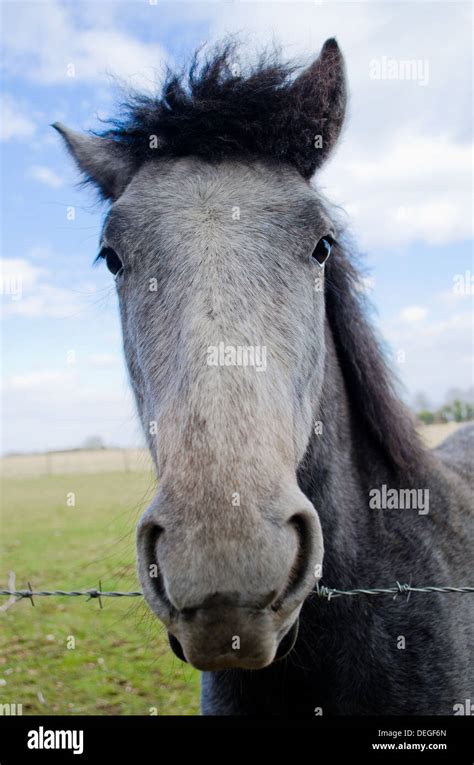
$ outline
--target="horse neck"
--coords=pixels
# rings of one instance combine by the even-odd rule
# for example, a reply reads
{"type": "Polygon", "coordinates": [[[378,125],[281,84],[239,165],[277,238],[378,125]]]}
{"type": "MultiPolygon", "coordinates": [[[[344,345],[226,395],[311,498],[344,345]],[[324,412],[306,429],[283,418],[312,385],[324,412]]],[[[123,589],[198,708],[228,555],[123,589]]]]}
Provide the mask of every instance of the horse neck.
{"type": "Polygon", "coordinates": [[[383,525],[375,524],[368,507],[369,490],[384,483],[392,485],[399,480],[381,450],[375,443],[364,420],[354,412],[338,361],[330,328],[326,326],[326,361],[322,397],[315,409],[315,420],[322,423],[322,433],[313,432],[307,451],[298,475],[301,488],[315,506],[322,524],[325,552],[323,571],[323,582],[330,586],[354,586],[364,574],[364,566],[358,558],[362,544],[366,553],[371,548],[376,549],[384,534],[383,525]]]}

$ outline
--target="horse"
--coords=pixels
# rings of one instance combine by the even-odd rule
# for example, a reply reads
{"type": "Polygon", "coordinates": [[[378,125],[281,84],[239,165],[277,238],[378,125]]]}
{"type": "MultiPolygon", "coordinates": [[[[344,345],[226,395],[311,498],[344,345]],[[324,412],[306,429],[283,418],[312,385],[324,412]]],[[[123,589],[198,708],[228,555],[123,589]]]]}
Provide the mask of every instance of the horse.
{"type": "Polygon", "coordinates": [[[317,188],[317,173],[336,147],[345,121],[348,90],[344,59],[336,40],[328,39],[311,65],[299,68],[265,52],[253,65],[237,66],[234,42],[196,55],[188,68],[168,73],[158,94],[129,93],[118,116],[99,132],[82,133],[54,123],[83,176],[109,205],[102,232],[98,257],[114,275],[123,332],[124,353],[140,419],[159,481],[155,495],[137,524],[137,569],[146,603],[167,629],[173,653],[202,672],[202,714],[276,716],[449,714],[473,695],[473,600],[466,594],[429,591],[394,594],[321,597],[327,587],[342,590],[389,588],[396,582],[422,587],[465,587],[471,574],[472,426],[461,429],[433,451],[422,445],[413,419],[400,397],[397,380],[369,316],[357,251],[340,215],[317,188]]]}

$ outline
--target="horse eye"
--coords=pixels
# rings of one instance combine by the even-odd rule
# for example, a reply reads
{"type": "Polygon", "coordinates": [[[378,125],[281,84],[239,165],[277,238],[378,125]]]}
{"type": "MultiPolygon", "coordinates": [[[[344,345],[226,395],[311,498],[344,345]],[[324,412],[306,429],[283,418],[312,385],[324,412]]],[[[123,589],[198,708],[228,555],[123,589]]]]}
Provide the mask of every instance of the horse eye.
{"type": "Polygon", "coordinates": [[[104,259],[109,270],[113,275],[116,275],[123,270],[123,264],[116,252],[112,248],[108,247],[103,247],[98,255],[98,259],[104,259]]]}
{"type": "Polygon", "coordinates": [[[312,253],[312,257],[321,267],[325,262],[330,254],[332,246],[334,242],[331,236],[325,236],[319,240],[314,249],[312,253]]]}

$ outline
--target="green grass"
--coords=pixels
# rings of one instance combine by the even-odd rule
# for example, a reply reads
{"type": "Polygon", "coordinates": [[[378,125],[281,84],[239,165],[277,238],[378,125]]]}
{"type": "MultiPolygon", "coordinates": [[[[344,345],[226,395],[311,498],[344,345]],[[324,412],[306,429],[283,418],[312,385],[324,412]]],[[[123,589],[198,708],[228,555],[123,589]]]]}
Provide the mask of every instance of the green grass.
{"type": "MultiPolygon", "coordinates": [[[[169,648],[165,631],[139,598],[103,599],[103,610],[96,599],[56,598],[36,598],[35,608],[26,598],[0,614],[0,703],[23,704],[23,714],[159,714],[195,715],[199,710],[199,674],[176,659],[169,648]]],[[[8,570],[15,571],[17,589],[24,589],[29,581],[34,589],[86,589],[98,586],[100,579],[104,590],[140,590],[135,571],[134,533],[136,521],[154,491],[149,473],[103,473],[9,479],[3,481],[0,569],[0,583],[6,588],[8,570]],[[71,491],[75,496],[75,506],[68,506],[67,497],[71,491]]]]}

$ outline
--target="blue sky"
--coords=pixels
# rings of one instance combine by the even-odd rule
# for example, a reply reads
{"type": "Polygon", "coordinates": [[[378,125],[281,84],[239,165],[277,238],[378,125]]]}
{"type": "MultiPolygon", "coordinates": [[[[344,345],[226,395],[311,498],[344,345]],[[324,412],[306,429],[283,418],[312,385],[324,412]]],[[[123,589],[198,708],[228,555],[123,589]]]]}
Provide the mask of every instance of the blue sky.
{"type": "Polygon", "coordinates": [[[469,3],[308,2],[158,2],[70,2],[1,2],[4,52],[2,58],[3,88],[1,151],[2,163],[3,451],[63,448],[77,445],[97,433],[110,443],[133,446],[142,442],[122,360],[120,333],[113,282],[105,268],[92,268],[103,213],[92,192],[77,187],[78,176],[50,123],[59,120],[76,129],[97,128],[99,118],[113,114],[118,81],[149,89],[160,79],[164,63],[181,63],[198,45],[218,39],[230,32],[240,32],[249,53],[274,39],[288,56],[309,64],[327,37],[335,35],[346,57],[351,94],[349,117],[339,150],[315,181],[331,200],[343,207],[371,275],[366,285],[377,311],[374,321],[387,341],[408,402],[421,390],[434,405],[442,402],[448,389],[472,387],[472,150],[471,11],[469,3]],[[415,61],[410,77],[403,76],[400,61],[415,61]]]}

